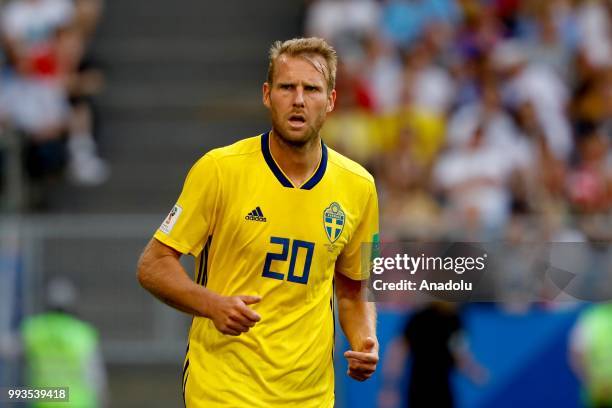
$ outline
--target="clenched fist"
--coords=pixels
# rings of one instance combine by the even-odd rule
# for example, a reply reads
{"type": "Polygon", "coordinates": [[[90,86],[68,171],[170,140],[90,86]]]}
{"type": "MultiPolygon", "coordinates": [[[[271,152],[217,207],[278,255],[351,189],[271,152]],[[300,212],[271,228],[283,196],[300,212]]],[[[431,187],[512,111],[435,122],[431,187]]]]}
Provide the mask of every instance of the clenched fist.
{"type": "Polygon", "coordinates": [[[247,331],[257,323],[262,317],[247,306],[258,303],[262,298],[255,296],[240,295],[238,296],[219,296],[212,302],[210,310],[210,318],[213,322],[217,330],[222,333],[228,335],[237,336],[247,331]]]}
{"type": "Polygon", "coordinates": [[[371,377],[375,371],[379,360],[378,351],[378,347],[374,339],[370,337],[367,337],[357,352],[352,350],[344,352],[344,356],[348,361],[348,370],[347,374],[352,378],[358,381],[364,381],[371,377]]]}

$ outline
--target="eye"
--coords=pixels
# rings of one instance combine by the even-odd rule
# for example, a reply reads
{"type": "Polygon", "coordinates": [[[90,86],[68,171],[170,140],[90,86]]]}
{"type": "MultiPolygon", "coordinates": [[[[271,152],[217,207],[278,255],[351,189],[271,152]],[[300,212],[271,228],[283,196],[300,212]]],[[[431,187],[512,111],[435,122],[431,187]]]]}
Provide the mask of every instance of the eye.
{"type": "Polygon", "coordinates": [[[319,87],[313,86],[307,85],[309,86],[305,86],[305,90],[311,92],[317,91],[319,87]]]}
{"type": "Polygon", "coordinates": [[[292,85],[290,84],[280,84],[280,89],[285,90],[287,90],[292,89],[292,85]]]}

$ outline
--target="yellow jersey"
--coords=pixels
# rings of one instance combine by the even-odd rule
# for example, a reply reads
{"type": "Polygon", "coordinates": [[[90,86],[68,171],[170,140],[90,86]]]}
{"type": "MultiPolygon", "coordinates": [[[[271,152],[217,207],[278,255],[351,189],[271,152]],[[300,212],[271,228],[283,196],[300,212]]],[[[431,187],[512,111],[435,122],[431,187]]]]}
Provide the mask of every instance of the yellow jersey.
{"type": "Polygon", "coordinates": [[[257,295],[263,300],[250,306],[262,319],[248,332],[236,337],[221,334],[210,319],[195,316],[190,329],[188,349],[183,370],[183,393],[187,407],[334,407],[333,345],[334,339],[333,280],[335,271],[355,280],[368,279],[371,243],[378,239],[378,205],[373,177],[359,165],[328,148],[322,142],[322,157],[314,175],[301,186],[294,186],[275,162],[269,148],[269,132],[206,153],[190,170],[177,203],[153,237],[184,254],[192,254],[196,259],[195,281],[220,295],[257,295]]]}

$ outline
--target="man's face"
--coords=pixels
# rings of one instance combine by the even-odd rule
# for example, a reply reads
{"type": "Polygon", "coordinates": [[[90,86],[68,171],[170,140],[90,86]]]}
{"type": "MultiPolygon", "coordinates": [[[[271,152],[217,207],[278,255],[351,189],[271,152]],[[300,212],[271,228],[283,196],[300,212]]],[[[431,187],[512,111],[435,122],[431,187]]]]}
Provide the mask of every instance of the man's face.
{"type": "Polygon", "coordinates": [[[308,57],[292,57],[284,54],[278,57],[273,75],[273,84],[264,83],[263,90],[263,103],[270,110],[273,128],[276,134],[286,143],[296,146],[302,146],[316,138],[328,112],[333,110],[336,94],[335,89],[328,93],[327,82],[324,75],[325,60],[321,56],[308,57]]]}

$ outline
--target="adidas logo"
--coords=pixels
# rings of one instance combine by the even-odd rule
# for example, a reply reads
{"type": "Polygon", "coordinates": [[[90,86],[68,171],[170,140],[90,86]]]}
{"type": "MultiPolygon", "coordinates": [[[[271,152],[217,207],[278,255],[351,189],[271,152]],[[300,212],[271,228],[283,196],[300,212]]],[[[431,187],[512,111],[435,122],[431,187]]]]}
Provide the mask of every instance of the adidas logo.
{"type": "Polygon", "coordinates": [[[257,221],[262,222],[266,222],[267,220],[264,216],[259,206],[258,206],[247,215],[245,217],[246,220],[257,221]]]}

